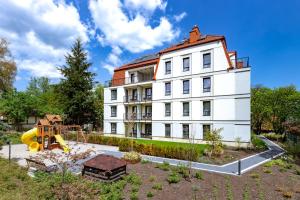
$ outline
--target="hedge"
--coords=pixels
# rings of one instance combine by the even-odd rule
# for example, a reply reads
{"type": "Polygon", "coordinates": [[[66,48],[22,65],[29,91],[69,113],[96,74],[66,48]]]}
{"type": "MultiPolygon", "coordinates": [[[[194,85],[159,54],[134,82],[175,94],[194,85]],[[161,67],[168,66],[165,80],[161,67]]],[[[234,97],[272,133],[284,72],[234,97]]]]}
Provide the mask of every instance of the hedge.
{"type": "MultiPolygon", "coordinates": [[[[164,146],[162,145],[148,144],[140,144],[133,140],[126,138],[111,137],[95,134],[89,134],[87,137],[87,142],[89,143],[114,146],[119,146],[119,150],[125,152],[131,151],[132,146],[133,150],[145,155],[157,156],[162,157],[178,159],[183,160],[188,160],[197,161],[203,153],[195,147],[189,146],[180,146],[180,147],[176,145],[172,146],[168,145],[164,146]]],[[[76,141],[76,134],[68,134],[65,139],[76,141]]]]}

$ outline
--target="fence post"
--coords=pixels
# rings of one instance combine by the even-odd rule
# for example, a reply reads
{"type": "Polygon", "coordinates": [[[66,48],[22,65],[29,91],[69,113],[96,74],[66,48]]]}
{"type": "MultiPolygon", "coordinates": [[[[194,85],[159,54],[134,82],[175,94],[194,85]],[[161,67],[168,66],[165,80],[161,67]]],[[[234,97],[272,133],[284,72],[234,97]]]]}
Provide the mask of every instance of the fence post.
{"type": "Polygon", "coordinates": [[[241,175],[241,160],[238,160],[238,175],[241,175]]]}
{"type": "Polygon", "coordinates": [[[11,160],[11,141],[7,141],[7,143],[9,146],[9,163],[11,160]]]}

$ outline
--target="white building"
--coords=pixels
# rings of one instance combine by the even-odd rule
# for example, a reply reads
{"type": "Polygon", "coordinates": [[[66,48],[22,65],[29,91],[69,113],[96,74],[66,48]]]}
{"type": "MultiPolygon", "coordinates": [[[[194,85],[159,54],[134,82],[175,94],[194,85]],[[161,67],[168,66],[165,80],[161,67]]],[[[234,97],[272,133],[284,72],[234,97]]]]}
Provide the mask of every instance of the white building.
{"type": "Polygon", "coordinates": [[[225,143],[232,144],[239,138],[246,143],[250,142],[250,69],[247,58],[237,59],[237,52],[227,50],[225,36],[202,35],[196,25],[190,33],[190,38],[180,43],[161,51],[157,54],[143,57],[116,69],[108,87],[104,91],[104,134],[124,137],[129,136],[140,138],[151,138],[157,140],[182,141],[186,143],[191,136],[199,142],[205,141],[205,133],[209,130],[222,128],[221,134],[225,143]]]}

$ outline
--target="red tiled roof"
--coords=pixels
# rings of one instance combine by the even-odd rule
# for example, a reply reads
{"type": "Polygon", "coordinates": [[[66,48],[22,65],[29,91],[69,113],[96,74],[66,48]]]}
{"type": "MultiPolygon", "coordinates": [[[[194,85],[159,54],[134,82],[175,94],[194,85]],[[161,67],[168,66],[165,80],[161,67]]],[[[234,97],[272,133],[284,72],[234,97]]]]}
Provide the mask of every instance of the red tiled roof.
{"type": "Polygon", "coordinates": [[[131,69],[141,67],[146,65],[157,64],[158,60],[158,58],[156,58],[149,60],[135,63],[131,64],[127,64],[115,69],[114,71],[116,71],[114,72],[127,69],[131,69]]]}
{"type": "Polygon", "coordinates": [[[205,35],[207,36],[202,37],[196,41],[191,43],[187,40],[183,42],[178,44],[165,49],[159,52],[160,54],[165,53],[177,50],[186,48],[197,45],[208,43],[216,41],[223,40],[225,41],[225,37],[223,36],[209,35],[205,35]]]}

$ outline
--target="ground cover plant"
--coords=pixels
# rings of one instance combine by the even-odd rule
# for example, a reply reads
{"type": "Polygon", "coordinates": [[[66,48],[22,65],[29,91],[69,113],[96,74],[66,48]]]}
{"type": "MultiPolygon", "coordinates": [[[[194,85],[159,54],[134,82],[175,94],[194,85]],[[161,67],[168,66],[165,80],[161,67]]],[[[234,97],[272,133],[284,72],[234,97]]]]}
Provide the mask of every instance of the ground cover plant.
{"type": "Polygon", "coordinates": [[[272,162],[266,166],[261,166],[239,177],[212,173],[202,171],[192,170],[192,176],[189,180],[184,178],[185,171],[187,170],[186,166],[174,166],[166,164],[162,164],[170,169],[166,171],[160,168],[156,168],[157,164],[149,162],[128,165],[128,175],[121,180],[111,184],[106,184],[81,178],[81,176],[75,176],[68,173],[63,183],[60,174],[55,174],[37,173],[35,178],[28,177],[25,169],[18,166],[12,161],[10,165],[6,159],[0,159],[0,191],[1,199],[101,199],[107,200],[116,199],[161,199],[165,200],[184,199],[278,199],[288,198],[294,200],[300,199],[300,180],[295,171],[299,166],[285,160],[272,162]],[[264,173],[263,168],[272,170],[273,174],[264,173]],[[288,166],[284,172],[280,172],[281,166],[288,166]]]}

